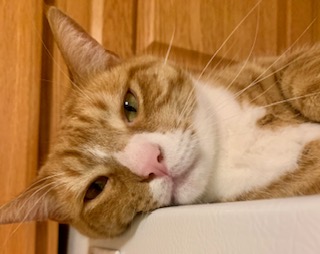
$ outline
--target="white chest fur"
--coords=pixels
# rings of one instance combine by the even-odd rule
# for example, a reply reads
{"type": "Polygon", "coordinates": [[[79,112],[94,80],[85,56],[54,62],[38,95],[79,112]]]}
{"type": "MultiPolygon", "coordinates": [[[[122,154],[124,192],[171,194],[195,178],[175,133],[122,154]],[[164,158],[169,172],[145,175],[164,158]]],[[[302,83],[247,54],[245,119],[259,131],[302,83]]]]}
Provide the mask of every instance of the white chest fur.
{"type": "MultiPolygon", "coordinates": [[[[258,119],[264,116],[267,111],[263,108],[255,107],[251,105],[240,106],[232,94],[222,89],[199,85],[201,86],[197,88],[200,97],[205,96],[210,103],[210,108],[213,109],[214,118],[216,122],[212,128],[216,128],[216,133],[213,137],[215,140],[215,147],[212,147],[214,157],[214,161],[210,178],[207,189],[206,200],[212,202],[232,198],[258,187],[266,186],[281,176],[296,169],[299,158],[302,151],[306,144],[313,140],[320,138],[320,125],[307,123],[294,126],[283,127],[275,131],[259,128],[256,123],[258,119]]],[[[209,110],[207,105],[205,111],[209,110]]]]}

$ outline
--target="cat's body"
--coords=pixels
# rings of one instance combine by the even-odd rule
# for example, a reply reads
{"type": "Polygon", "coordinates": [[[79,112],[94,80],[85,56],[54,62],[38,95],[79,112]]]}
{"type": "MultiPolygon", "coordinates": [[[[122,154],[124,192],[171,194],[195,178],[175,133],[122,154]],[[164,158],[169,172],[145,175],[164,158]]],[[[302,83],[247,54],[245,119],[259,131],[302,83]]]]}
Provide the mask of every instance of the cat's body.
{"type": "Polygon", "coordinates": [[[320,47],[302,50],[273,59],[262,59],[252,63],[240,63],[218,70],[208,77],[199,80],[181,69],[162,60],[144,56],[122,61],[114,54],[107,52],[71,20],[55,8],[50,8],[48,12],[49,22],[74,79],[74,86],[66,103],[58,139],[47,162],[43,167],[36,182],[25,192],[0,210],[2,223],[36,219],[52,219],[72,224],[81,231],[92,236],[113,236],[122,233],[138,213],[148,212],[162,206],[268,198],[320,193],[320,123],[319,93],[320,47]]]}

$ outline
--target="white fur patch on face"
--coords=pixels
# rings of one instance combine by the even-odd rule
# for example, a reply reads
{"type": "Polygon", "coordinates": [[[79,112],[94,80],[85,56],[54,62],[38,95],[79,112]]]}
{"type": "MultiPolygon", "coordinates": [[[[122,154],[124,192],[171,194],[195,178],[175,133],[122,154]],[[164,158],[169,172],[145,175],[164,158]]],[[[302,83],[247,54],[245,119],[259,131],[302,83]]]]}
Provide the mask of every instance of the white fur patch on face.
{"type": "MultiPolygon", "coordinates": [[[[191,135],[191,129],[184,132],[178,130],[176,131],[163,134],[159,133],[145,133],[137,134],[132,137],[123,151],[115,153],[114,156],[120,163],[128,168],[134,173],[139,175],[137,167],[141,166],[141,161],[149,161],[144,158],[144,156],[150,156],[149,150],[143,150],[148,148],[152,145],[158,146],[160,148],[163,162],[167,170],[167,174],[161,177],[157,177],[150,182],[150,187],[155,200],[162,205],[168,205],[173,198],[174,202],[183,203],[192,203],[194,196],[198,197],[201,193],[201,189],[196,191],[196,195],[188,195],[188,199],[183,202],[178,200],[184,195],[180,195],[180,188],[186,188],[191,177],[188,177],[194,174],[193,172],[195,165],[200,164],[200,152],[197,138],[191,135]]],[[[193,177],[192,182],[195,182],[196,177],[193,177]]],[[[194,186],[192,186],[192,190],[194,193],[194,186]]],[[[201,184],[202,184],[202,181],[197,181],[201,184]]]]}

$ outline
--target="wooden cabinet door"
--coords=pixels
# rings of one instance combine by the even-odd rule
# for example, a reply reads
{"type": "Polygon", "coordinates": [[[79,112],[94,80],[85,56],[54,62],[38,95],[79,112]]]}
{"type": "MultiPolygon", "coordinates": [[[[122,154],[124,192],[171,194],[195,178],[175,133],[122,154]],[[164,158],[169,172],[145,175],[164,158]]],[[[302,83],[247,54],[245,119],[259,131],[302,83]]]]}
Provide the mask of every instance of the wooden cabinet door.
{"type": "Polygon", "coordinates": [[[207,64],[209,59],[214,56],[213,64],[218,62],[220,58],[236,61],[245,60],[256,56],[277,55],[291,47],[314,43],[319,40],[320,23],[319,19],[314,19],[319,15],[320,6],[317,0],[298,1],[294,0],[270,0],[266,1],[248,0],[174,0],[170,1],[152,0],[128,0],[122,1],[110,0],[104,2],[104,21],[101,26],[102,42],[108,49],[112,50],[125,57],[136,53],[147,52],[166,57],[168,46],[172,41],[173,47],[169,55],[169,59],[177,61],[188,67],[202,70],[207,64]]]}
{"type": "MultiPolygon", "coordinates": [[[[8,201],[24,189],[32,180],[35,177],[38,165],[38,137],[40,90],[41,54],[41,45],[42,5],[40,0],[30,0],[26,1],[14,0],[0,0],[0,7],[0,95],[0,187],[0,204],[8,201]]],[[[36,231],[36,227],[35,223],[26,223],[28,224],[0,226],[0,253],[7,254],[26,254],[35,253],[36,231]]]]}

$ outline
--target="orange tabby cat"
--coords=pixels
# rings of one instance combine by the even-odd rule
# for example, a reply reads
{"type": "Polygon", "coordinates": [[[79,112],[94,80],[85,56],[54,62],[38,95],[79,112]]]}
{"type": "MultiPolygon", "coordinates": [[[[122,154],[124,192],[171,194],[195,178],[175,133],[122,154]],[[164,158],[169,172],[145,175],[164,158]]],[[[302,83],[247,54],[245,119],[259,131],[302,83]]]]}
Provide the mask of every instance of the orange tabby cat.
{"type": "Polygon", "coordinates": [[[50,7],[47,14],[54,35],[71,73],[74,83],[66,102],[58,140],[34,184],[18,197],[2,207],[0,211],[0,223],[50,219],[71,224],[85,234],[96,237],[108,237],[118,235],[124,231],[137,214],[147,212],[163,206],[281,197],[319,193],[320,189],[320,122],[320,47],[295,52],[273,60],[259,59],[251,63],[237,64],[216,72],[209,78],[199,80],[178,67],[152,57],[146,56],[125,60],[106,50],[87,34],[71,19],[54,7],[50,7]]]}

